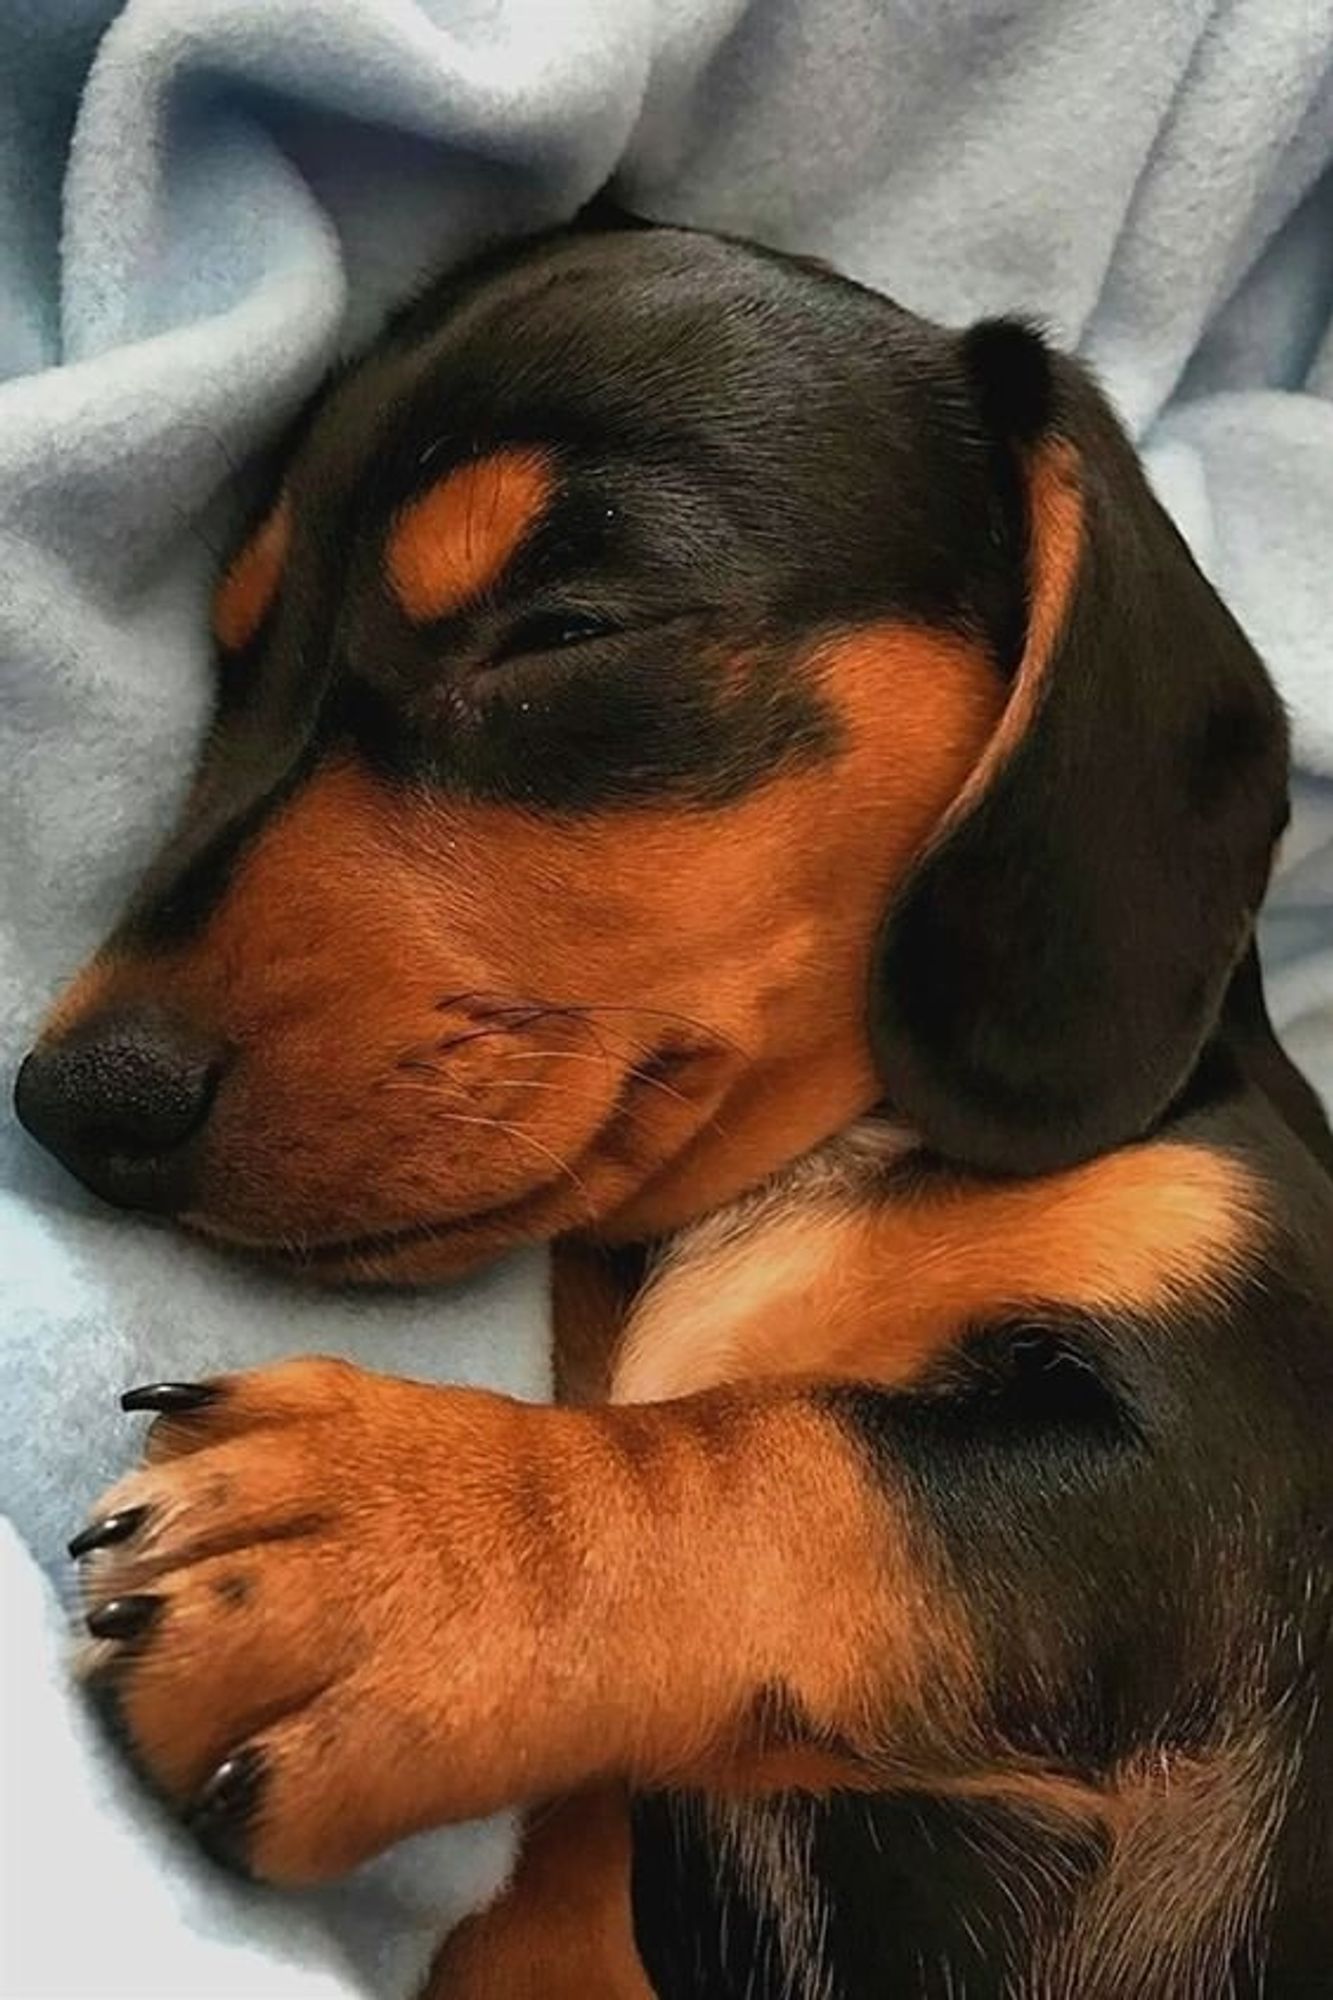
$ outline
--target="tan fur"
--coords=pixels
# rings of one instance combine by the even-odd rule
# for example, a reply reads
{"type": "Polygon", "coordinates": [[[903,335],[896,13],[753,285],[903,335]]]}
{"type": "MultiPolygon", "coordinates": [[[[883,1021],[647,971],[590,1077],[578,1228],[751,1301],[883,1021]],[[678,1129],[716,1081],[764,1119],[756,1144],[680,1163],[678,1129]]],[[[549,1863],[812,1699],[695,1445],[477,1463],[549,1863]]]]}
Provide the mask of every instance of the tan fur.
{"type": "Polygon", "coordinates": [[[282,497],[235,558],[216,591],[213,608],[213,632],[223,651],[238,651],[253,639],[277,594],[290,545],[292,522],[290,503],[282,497]]]}
{"type": "Polygon", "coordinates": [[[932,845],[939,841],[979,802],[1033,725],[1046,689],[1053,659],[1068,613],[1083,550],[1083,504],[1077,455],[1067,442],[1058,441],[1040,446],[1029,456],[1027,485],[1030,526],[1030,595],[1025,646],[1002,718],[966,782],[936,828],[932,845]]]}
{"type": "Polygon", "coordinates": [[[782,1183],[732,1216],[716,1216],[676,1240],[631,1318],[616,1366],[614,1394],[623,1401],[653,1400],[730,1382],[813,1375],[903,1383],[921,1370],[971,1321],[1042,1304],[1092,1311],[1166,1311],[1228,1284],[1261,1225],[1257,1191],[1240,1163],[1216,1151],[1175,1143],[1143,1144],[1037,1181],[1006,1183],[933,1175],[916,1184],[906,1176],[884,1187],[849,1185],[830,1172],[821,1195],[804,1169],[790,1193],[782,1183]]]}
{"type": "Polygon", "coordinates": [[[386,545],[384,560],[389,583],[405,614],[415,622],[438,618],[460,610],[496,583],[519,546],[539,521],[554,491],[555,481],[548,455],[538,450],[513,448],[497,451],[454,470],[398,513],[386,545]]]}
{"type": "Polygon", "coordinates": [[[620,1789],[605,1788],[575,1796],[537,1813],[526,1831],[514,1878],[494,1904],[466,1920],[444,1944],[420,2000],[653,2000],[634,1945],[629,1890],[630,1849],[628,1803],[620,1789]]]}

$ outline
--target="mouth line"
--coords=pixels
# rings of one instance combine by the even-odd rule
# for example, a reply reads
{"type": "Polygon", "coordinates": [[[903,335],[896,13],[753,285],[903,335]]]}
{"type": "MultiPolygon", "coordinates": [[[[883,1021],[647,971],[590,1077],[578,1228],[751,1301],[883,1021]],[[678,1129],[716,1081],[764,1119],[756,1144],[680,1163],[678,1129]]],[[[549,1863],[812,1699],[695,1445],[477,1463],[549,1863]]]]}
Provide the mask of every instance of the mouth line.
{"type": "MultiPolygon", "coordinates": [[[[440,1242],[474,1228],[504,1223],[525,1216],[565,1183],[567,1175],[558,1173],[513,1197],[461,1215],[411,1223],[372,1232],[306,1242],[236,1236],[187,1215],[178,1218],[181,1224],[214,1246],[234,1252],[247,1252],[264,1261],[290,1270],[375,1260],[423,1244],[440,1242]]],[[[569,1170],[575,1179],[623,1118],[640,1080],[632,1070],[624,1079],[609,1112],[574,1157],[569,1170]]],[[[596,1219],[590,1213],[587,1220],[591,1227],[596,1219]]]]}
{"type": "Polygon", "coordinates": [[[249,1252],[268,1261],[297,1266],[372,1259],[425,1242],[437,1242],[462,1231],[510,1216],[527,1208],[560,1184],[559,1176],[539,1184],[516,1198],[461,1215],[418,1222],[378,1231],[304,1243],[233,1235],[212,1226],[182,1218],[194,1233],[215,1246],[234,1251],[249,1252]]]}

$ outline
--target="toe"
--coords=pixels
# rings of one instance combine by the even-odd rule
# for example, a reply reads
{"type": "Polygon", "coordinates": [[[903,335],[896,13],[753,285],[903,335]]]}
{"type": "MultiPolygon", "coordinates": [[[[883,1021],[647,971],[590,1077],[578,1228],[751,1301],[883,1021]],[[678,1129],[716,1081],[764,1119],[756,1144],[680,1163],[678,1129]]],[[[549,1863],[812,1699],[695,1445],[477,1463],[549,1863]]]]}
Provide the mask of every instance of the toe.
{"type": "Polygon", "coordinates": [[[118,1596],[93,1607],[86,1622],[102,1643],[90,1665],[92,1679],[113,1686],[120,1718],[140,1766],[172,1799],[185,1800],[237,1743],[268,1723],[313,1699],[354,1664],[364,1646],[359,1629],[330,1591],[319,1560],[308,1551],[285,1547],[211,1558],[163,1579],[157,1592],[118,1596]]]}

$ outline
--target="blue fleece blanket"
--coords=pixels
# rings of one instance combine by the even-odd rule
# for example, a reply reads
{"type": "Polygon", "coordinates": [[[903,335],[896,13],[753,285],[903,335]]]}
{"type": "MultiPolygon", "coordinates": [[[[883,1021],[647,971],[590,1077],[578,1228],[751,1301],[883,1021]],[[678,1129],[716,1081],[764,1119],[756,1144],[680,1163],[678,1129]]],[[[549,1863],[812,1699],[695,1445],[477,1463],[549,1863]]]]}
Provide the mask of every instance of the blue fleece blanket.
{"type": "MultiPolygon", "coordinates": [[[[364,0],[2,0],[0,46],[0,1068],[10,1070],[49,995],[97,937],[173,810],[208,701],[203,604],[236,473],[344,347],[365,337],[396,298],[486,237],[566,217],[609,176],[644,214],[727,227],[827,257],[928,315],[1033,312],[1098,366],[1194,549],[1264,651],[1291,705],[1302,772],[1299,811],[1264,932],[1277,1013],[1296,1052],[1333,1094],[1333,33],[1333,0],[1019,0],[364,0]]],[[[437,1301],[347,1302],[302,1297],[86,1202],[4,1119],[0,1132],[0,1500],[14,1533],[0,1543],[6,1720],[4,1990],[20,1996],[406,1994],[437,1928],[501,1880],[509,1847],[503,1823],[419,1841],[323,1898],[278,1898],[234,1890],[188,1853],[105,1757],[62,1691],[50,1578],[63,1589],[62,1539],[133,1448],[113,1395],[126,1382],[331,1347],[384,1367],[543,1392],[544,1317],[536,1264],[519,1264],[437,1301]]]]}

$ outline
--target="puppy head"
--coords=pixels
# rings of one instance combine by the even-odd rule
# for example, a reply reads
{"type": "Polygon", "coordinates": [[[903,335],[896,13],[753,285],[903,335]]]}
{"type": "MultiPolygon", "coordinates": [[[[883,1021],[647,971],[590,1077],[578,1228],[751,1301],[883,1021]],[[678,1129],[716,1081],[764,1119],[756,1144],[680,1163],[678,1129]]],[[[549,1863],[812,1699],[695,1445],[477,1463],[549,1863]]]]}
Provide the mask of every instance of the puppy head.
{"type": "Polygon", "coordinates": [[[61,1002],[20,1082],[19,1112],[94,1188],[330,1277],[432,1279],[519,1239],[587,1227],[623,1237],[660,1233],[736,1194],[885,1097],[937,1147],[977,1166],[1026,1171],[1081,1157],[1148,1127],[1188,1076],[1249,930],[1282,807],[1282,724],[1258,663],[1161,515],[1111,417],[1080,375],[1015,326],[946,333],[823,271],[691,231],[567,235],[494,260],[428,296],[310,411],[216,593],[217,709],[183,821],[114,936],[61,1002]]]}

